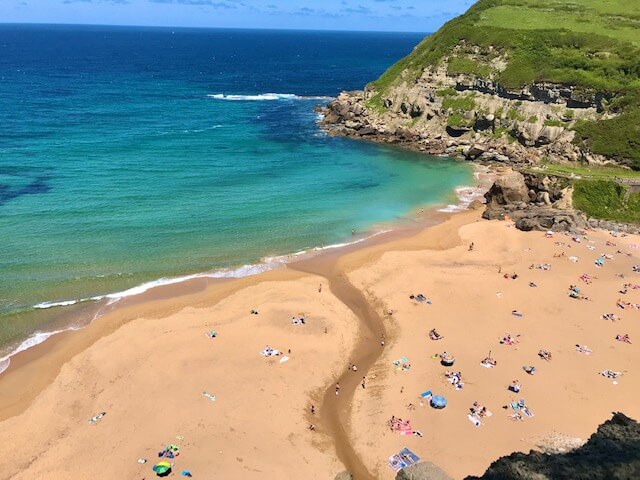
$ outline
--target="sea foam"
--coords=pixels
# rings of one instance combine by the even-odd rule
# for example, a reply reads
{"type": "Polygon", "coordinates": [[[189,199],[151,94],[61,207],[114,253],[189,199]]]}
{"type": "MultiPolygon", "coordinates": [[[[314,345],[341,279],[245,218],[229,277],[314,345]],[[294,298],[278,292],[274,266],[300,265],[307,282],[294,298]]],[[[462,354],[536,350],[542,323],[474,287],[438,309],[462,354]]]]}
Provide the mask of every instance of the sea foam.
{"type": "Polygon", "coordinates": [[[316,96],[302,96],[294,94],[283,93],[265,93],[263,94],[244,95],[234,94],[209,94],[206,96],[217,100],[236,101],[266,101],[289,100],[328,100],[332,97],[316,96]]]}

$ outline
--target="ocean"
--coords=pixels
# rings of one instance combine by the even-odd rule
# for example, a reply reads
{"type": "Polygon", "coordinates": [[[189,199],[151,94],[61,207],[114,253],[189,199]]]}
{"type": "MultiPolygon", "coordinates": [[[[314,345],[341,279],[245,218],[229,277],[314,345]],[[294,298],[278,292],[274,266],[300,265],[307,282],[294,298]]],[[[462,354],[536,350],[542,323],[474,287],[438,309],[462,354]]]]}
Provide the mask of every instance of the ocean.
{"type": "Polygon", "coordinates": [[[314,107],[342,91],[361,88],[421,41],[422,34],[225,30],[75,26],[0,25],[0,354],[0,371],[11,353],[39,342],[58,329],[74,304],[117,299],[187,275],[242,276],[278,266],[284,255],[370,236],[410,214],[416,207],[455,203],[455,188],[473,183],[472,169],[463,163],[354,140],[327,137],[319,128],[314,107]]]}

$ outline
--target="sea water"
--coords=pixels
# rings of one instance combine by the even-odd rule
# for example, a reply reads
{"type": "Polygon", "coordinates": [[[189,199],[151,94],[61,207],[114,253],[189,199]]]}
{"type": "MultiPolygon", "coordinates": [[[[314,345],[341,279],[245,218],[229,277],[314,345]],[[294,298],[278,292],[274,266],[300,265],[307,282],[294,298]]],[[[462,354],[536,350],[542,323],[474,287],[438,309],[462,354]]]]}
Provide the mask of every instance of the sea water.
{"type": "Polygon", "coordinates": [[[195,275],[242,276],[274,267],[281,255],[319,246],[352,241],[351,230],[374,234],[378,225],[400,219],[417,206],[455,203],[454,188],[472,183],[472,170],[462,163],[359,141],[327,137],[319,128],[314,106],[345,90],[361,88],[419,43],[422,34],[361,33],[0,25],[0,362],[8,353],[40,342],[52,333],[51,319],[78,302],[136,294],[153,285],[195,275]]]}

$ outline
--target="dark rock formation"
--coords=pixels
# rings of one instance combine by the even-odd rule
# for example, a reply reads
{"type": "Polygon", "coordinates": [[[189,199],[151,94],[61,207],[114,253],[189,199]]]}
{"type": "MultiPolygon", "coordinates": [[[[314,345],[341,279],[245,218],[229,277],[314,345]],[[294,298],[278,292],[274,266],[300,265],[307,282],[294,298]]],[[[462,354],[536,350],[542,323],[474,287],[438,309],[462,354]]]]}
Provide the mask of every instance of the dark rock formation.
{"type": "MultiPolygon", "coordinates": [[[[601,425],[584,446],[565,454],[546,454],[534,451],[527,454],[515,453],[494,461],[482,477],[467,477],[468,480],[640,480],[640,424],[621,413],[615,413],[611,419],[601,425]]],[[[419,477],[426,479],[431,477],[419,477]]]]}
{"type": "Polygon", "coordinates": [[[401,470],[396,476],[396,480],[452,480],[450,476],[437,466],[429,462],[421,462],[401,470]]]}
{"type": "Polygon", "coordinates": [[[487,208],[497,208],[501,206],[514,205],[523,203],[525,204],[530,202],[529,193],[529,189],[525,181],[525,177],[519,172],[515,171],[511,171],[503,175],[497,179],[489,190],[485,195],[487,202],[487,208]]]}
{"type": "Polygon", "coordinates": [[[563,179],[543,175],[525,174],[515,171],[509,171],[498,178],[486,194],[487,207],[482,217],[486,219],[503,219],[507,216],[515,222],[516,228],[524,231],[539,230],[568,231],[579,231],[588,227],[587,219],[582,213],[562,204],[568,183],[563,179]]]}

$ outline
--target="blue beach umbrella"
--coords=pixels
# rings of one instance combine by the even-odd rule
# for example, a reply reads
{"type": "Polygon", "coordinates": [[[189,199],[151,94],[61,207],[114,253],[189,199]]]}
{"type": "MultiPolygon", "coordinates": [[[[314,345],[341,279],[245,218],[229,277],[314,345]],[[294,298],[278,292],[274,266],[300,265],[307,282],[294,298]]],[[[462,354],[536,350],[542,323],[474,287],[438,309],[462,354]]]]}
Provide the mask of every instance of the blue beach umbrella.
{"type": "Polygon", "coordinates": [[[438,395],[434,396],[433,396],[430,403],[433,408],[440,409],[445,408],[447,404],[447,401],[445,397],[438,395]]]}

